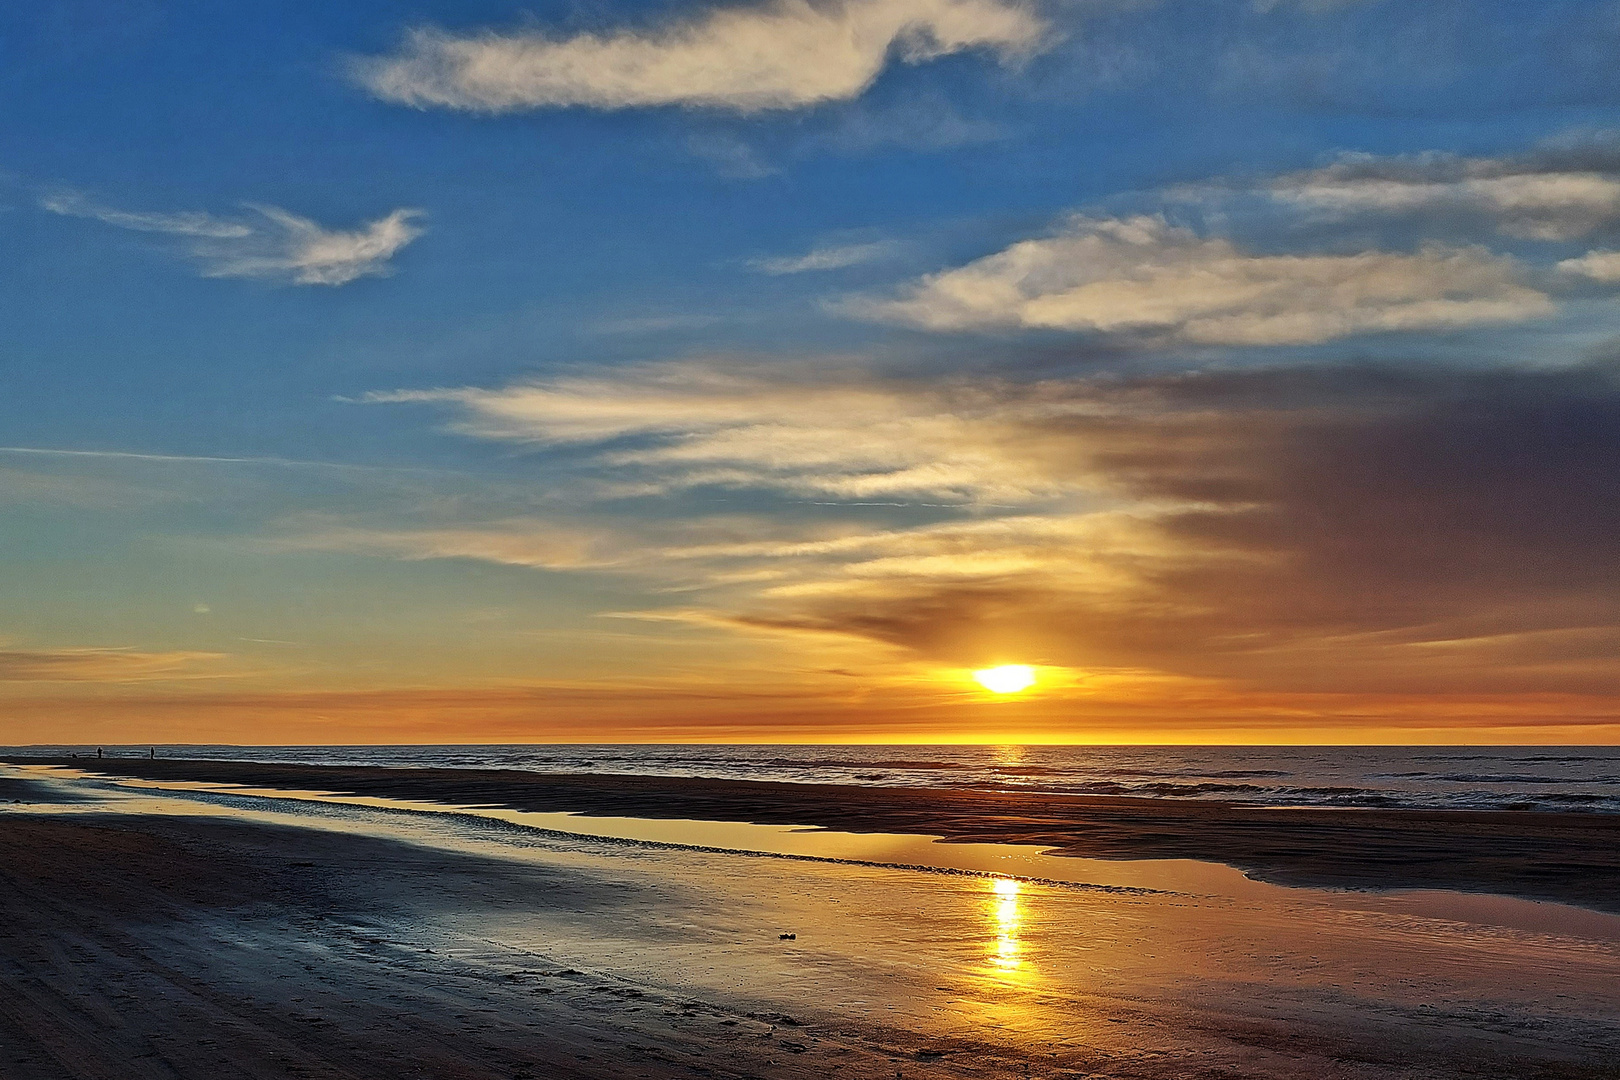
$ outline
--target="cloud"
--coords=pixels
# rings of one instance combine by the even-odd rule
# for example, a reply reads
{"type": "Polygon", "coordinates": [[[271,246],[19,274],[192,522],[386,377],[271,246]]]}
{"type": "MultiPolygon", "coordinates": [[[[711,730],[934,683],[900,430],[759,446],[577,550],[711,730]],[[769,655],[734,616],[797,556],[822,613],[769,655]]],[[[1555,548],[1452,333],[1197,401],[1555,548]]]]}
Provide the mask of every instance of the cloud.
{"type": "Polygon", "coordinates": [[[1477,247],[1424,246],[1414,254],[1372,251],[1349,254],[1255,254],[1224,238],[1204,237],[1154,216],[1114,219],[1075,216],[1053,237],[1023,241],[964,266],[925,277],[892,299],[856,298],[837,305],[848,314],[939,331],[998,329],[1052,329],[1230,345],[1310,344],[1367,332],[1449,329],[1483,323],[1521,321],[1552,313],[1550,298],[1524,282],[1514,261],[1477,247]]]}
{"type": "Polygon", "coordinates": [[[1567,273],[1579,275],[1604,284],[1613,284],[1620,283],[1620,251],[1604,250],[1594,250],[1582,256],[1562,261],[1558,264],[1558,268],[1567,273]]]}
{"type": "Polygon", "coordinates": [[[282,468],[369,472],[427,472],[432,470],[413,468],[394,469],[389,467],[361,465],[351,463],[261,456],[214,456],[167,454],[106,450],[89,450],[43,447],[0,446],[0,455],[15,455],[27,457],[140,462],[165,464],[254,465],[282,468]]]}
{"type": "Polygon", "coordinates": [[[1251,6],[1254,11],[1263,14],[1293,8],[1312,14],[1322,14],[1344,8],[1369,3],[1373,0],[1251,0],[1251,6]]]}
{"type": "Polygon", "coordinates": [[[0,682],[124,682],[176,676],[197,663],[221,659],[221,654],[197,652],[143,652],[125,649],[78,648],[53,650],[30,650],[0,649],[0,682]]]}
{"type": "Polygon", "coordinates": [[[590,325],[590,329],[596,333],[614,335],[641,335],[700,330],[725,322],[726,318],[720,315],[689,312],[619,317],[599,321],[590,325]]]}
{"type": "Polygon", "coordinates": [[[1402,372],[1346,369],[1193,376],[1134,386],[1159,406],[1134,417],[1114,416],[1082,441],[1102,443],[1091,465],[1140,503],[1108,538],[1046,541],[1014,526],[1000,545],[976,537],[971,557],[993,567],[1017,554],[1027,566],[970,578],[929,569],[872,587],[852,576],[792,611],[791,618],[966,658],[989,641],[1013,642],[1060,663],[1140,666],[1183,674],[1247,679],[1282,688],[1599,688],[1615,685],[1614,646],[1620,642],[1620,593],[1603,569],[1620,555],[1616,437],[1620,435],[1620,391],[1604,373],[1402,372]]]}
{"type": "Polygon", "coordinates": [[[732,180],[758,180],[780,173],[780,167],[766,160],[754,146],[730,133],[720,132],[692,134],[686,140],[685,146],[688,152],[710,164],[718,175],[732,180]]]}
{"type": "Polygon", "coordinates": [[[930,152],[1010,138],[1010,129],[998,123],[962,115],[950,100],[937,92],[914,94],[898,101],[880,104],[862,102],[841,110],[829,117],[825,128],[806,137],[797,147],[800,154],[824,150],[845,154],[863,154],[892,147],[915,151],[930,152]]]}
{"type": "Polygon", "coordinates": [[[306,523],[292,534],[272,542],[279,549],[342,552],[390,557],[410,561],[444,558],[461,558],[540,569],[600,569],[620,563],[624,556],[603,550],[613,539],[604,533],[531,519],[481,523],[476,526],[418,529],[363,527],[336,522],[313,527],[306,523]]]}
{"type": "Polygon", "coordinates": [[[681,364],[507,388],[379,395],[373,401],[443,402],[458,409],[460,430],[484,438],[574,449],[611,480],[677,499],[682,487],[703,483],[810,495],[836,504],[811,518],[768,508],[720,519],[682,512],[685,503],[587,527],[511,519],[364,541],[377,553],[410,558],[449,556],[650,576],[689,596],[681,620],[807,642],[838,638],[875,642],[935,662],[969,666],[1006,656],[1085,671],[1137,671],[1294,692],[1609,692],[1620,670],[1620,587],[1610,569],[1620,557],[1620,385],[1606,368],[1530,371],[1346,365],[1022,381],[882,378],[846,369],[798,379],[774,369],[681,364]],[[872,498],[939,501],[886,510],[859,509],[872,498]]]}
{"type": "Polygon", "coordinates": [[[570,105],[606,109],[675,105],[747,112],[799,108],[858,97],[877,77],[892,55],[911,65],[969,49],[989,49],[1007,60],[1032,52],[1042,44],[1049,30],[1027,5],[1006,0],[777,0],[756,6],[718,8],[665,26],[554,38],[541,33],[454,35],[430,28],[413,32],[398,55],[357,61],[355,75],[377,98],[418,107],[444,107],[484,113],[570,105]]]}
{"type": "Polygon", "coordinates": [[[806,118],[802,124],[768,129],[738,127],[735,119],[716,120],[709,129],[687,135],[685,150],[712,165],[718,175],[731,179],[752,180],[781,174],[790,162],[822,154],[861,155],[893,148],[926,153],[1008,138],[1011,130],[996,122],[963,115],[938,89],[913,89],[902,94],[890,93],[861,100],[806,118]]]}
{"type": "Polygon", "coordinates": [[[253,230],[240,222],[227,221],[199,211],[171,213],[141,213],[116,210],[92,202],[79,193],[59,192],[41,198],[40,205],[51,212],[67,216],[87,218],[130,230],[219,239],[243,238],[252,235],[253,230]]]}
{"type": "Polygon", "coordinates": [[[329,230],[308,219],[270,205],[248,205],[255,218],[231,220],[196,211],[167,214],[128,212],[103,207],[73,193],[59,193],[42,198],[41,207],[56,214],[88,218],[121,228],[187,237],[193,241],[188,253],[202,262],[204,276],[253,278],[307,285],[343,285],[362,277],[391,274],[390,260],[402,248],[422,234],[416,222],[422,211],[401,208],[356,230],[329,230]]]}
{"type": "Polygon", "coordinates": [[[1527,239],[1557,241],[1574,239],[1620,221],[1620,162],[1590,146],[1517,158],[1467,158],[1435,152],[1394,158],[1351,153],[1328,167],[1288,175],[1275,180],[1269,189],[1275,198],[1333,218],[1359,214],[1472,214],[1485,217],[1507,235],[1527,239]]]}
{"type": "Polygon", "coordinates": [[[748,265],[761,273],[776,276],[818,271],[831,271],[870,262],[884,257],[894,251],[894,245],[888,241],[873,242],[819,247],[799,256],[765,257],[751,260],[748,265]]]}
{"type": "Polygon", "coordinates": [[[422,234],[415,222],[422,212],[402,208],[353,231],[327,230],[312,221],[271,206],[255,206],[256,210],[281,231],[278,235],[265,236],[263,245],[220,248],[206,254],[209,276],[290,280],[296,284],[343,285],[363,276],[387,275],[393,271],[388,262],[398,251],[422,234]]]}
{"type": "Polygon", "coordinates": [[[927,389],[825,370],[794,379],[752,369],[692,363],[648,365],[613,375],[564,377],[491,390],[468,388],[371,394],[366,400],[379,403],[450,403],[462,410],[457,429],[476,436],[544,446],[595,447],[618,479],[632,477],[648,491],[704,485],[769,488],[838,499],[917,498],[955,501],[1024,500],[1051,492],[1051,470],[1034,469],[1030,460],[1011,460],[985,442],[1000,430],[1015,438],[1021,431],[1023,409],[1045,407],[1019,399],[1040,389],[1013,391],[1008,399],[988,388],[944,382],[927,389]]]}
{"type": "Polygon", "coordinates": [[[952,555],[949,530],[893,539],[894,553],[851,567],[756,615],[826,632],[837,629],[965,660],[994,642],[1070,665],[1127,665],[1295,688],[1612,688],[1618,670],[1611,651],[1620,640],[1620,590],[1606,572],[1620,551],[1620,394],[1608,372],[1402,371],[1372,368],[1196,374],[1092,390],[1129,408],[1045,429],[1130,501],[1126,510],[1000,522],[1001,535],[980,526],[950,561],[981,573],[942,572],[937,558],[952,555]]]}

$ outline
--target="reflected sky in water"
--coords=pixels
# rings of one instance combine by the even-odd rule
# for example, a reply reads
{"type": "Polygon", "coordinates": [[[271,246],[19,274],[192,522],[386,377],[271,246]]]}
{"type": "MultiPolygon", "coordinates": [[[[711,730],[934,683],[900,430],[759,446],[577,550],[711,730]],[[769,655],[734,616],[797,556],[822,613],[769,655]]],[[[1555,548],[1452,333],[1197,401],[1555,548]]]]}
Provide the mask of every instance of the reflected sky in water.
{"type": "MultiPolygon", "coordinates": [[[[1509,897],[1426,890],[1345,893],[1287,887],[1254,880],[1235,867],[1187,859],[1124,860],[1050,856],[1045,845],[943,842],[930,835],[845,832],[820,828],[718,821],[601,817],[562,812],[532,812],[485,806],[464,806],[327,792],[253,788],[203,782],[104,777],[51,766],[12,766],[5,773],[68,782],[106,797],[142,790],[206,798],[217,796],[245,798],[266,809],[316,804],[453,817],[477,817],[584,839],[589,837],[906,868],[936,868],[952,872],[978,872],[994,878],[1023,878],[1027,890],[1033,880],[1280,903],[1327,899],[1334,907],[1355,906],[1542,932],[1575,933],[1620,943],[1620,917],[1562,905],[1509,897]]],[[[1024,755],[1027,747],[1005,746],[994,749],[1011,766],[1024,755]]]]}
{"type": "MultiPolygon", "coordinates": [[[[106,799],[105,805],[32,806],[27,812],[213,814],[287,826],[354,831],[491,859],[480,874],[527,866],[612,900],[610,918],[535,889],[532,902],[487,907],[420,898],[426,914],[388,932],[417,935],[428,925],[450,925],[501,965],[588,970],[692,1000],[722,1000],[760,1013],[827,1016],[917,1032],[962,1047],[987,1039],[1041,1046],[1051,1054],[1181,1052],[1199,1040],[1209,1017],[1219,1010],[1340,1025],[1355,1039],[1372,1038],[1392,1011],[1417,1023],[1435,1001],[1463,1001],[1481,1015],[1507,1010],[1597,1018],[1612,1014],[1620,948],[1615,939],[1553,935],[1421,916],[1402,898],[1267,887],[1253,894],[1107,892],[1008,877],[1006,866],[1052,857],[928,842],[924,837],[871,837],[719,823],[700,835],[711,844],[765,838],[789,848],[916,860],[927,847],[942,854],[1006,858],[978,872],[922,873],[890,865],[766,857],[543,831],[541,815],[478,814],[325,798],[267,799],[249,793],[123,785],[40,770],[10,772],[106,799]],[[1350,1007],[1344,987],[1378,1009],[1350,1007]],[[1151,1030],[1132,1020],[1146,1009],[1156,1018],[1151,1030]]],[[[633,826],[699,839],[690,822],[567,821],[630,833],[633,826]]]]}

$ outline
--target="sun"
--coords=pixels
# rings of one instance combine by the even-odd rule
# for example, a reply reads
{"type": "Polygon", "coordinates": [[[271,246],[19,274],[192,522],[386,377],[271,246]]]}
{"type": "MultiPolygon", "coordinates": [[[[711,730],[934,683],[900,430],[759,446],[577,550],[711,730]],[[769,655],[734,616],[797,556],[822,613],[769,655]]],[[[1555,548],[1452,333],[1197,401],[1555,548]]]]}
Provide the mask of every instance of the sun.
{"type": "Polygon", "coordinates": [[[973,678],[992,693],[1002,694],[1013,694],[1027,689],[1036,683],[1034,669],[1026,665],[1004,665],[996,667],[973,671],[973,678]]]}

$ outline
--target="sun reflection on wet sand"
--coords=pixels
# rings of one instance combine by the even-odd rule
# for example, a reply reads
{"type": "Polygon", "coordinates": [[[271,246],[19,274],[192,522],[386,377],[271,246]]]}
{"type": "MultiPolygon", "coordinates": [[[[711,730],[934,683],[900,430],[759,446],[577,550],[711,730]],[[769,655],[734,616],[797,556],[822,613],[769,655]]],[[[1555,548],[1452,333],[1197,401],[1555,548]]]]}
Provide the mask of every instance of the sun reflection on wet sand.
{"type": "MultiPolygon", "coordinates": [[[[1310,903],[1345,909],[1466,922],[1538,933],[1571,934],[1620,943],[1620,916],[1515,897],[1427,890],[1347,892],[1294,888],[1253,879],[1233,866],[1185,859],[1120,860],[1048,855],[1044,844],[940,843],[936,835],[857,833],[801,826],[701,820],[620,818],[561,812],[537,812],[308,790],[250,787],[215,782],[117,777],[54,765],[6,765],[0,775],[41,780],[68,790],[91,789],[103,801],[147,792],[164,798],[141,806],[142,813],[213,813],[187,801],[187,796],[224,796],[266,800],[265,812],[276,813],[278,801],[299,814],[299,824],[378,830],[375,820],[363,826],[334,817],[310,818],[300,804],[318,803],[330,806],[493,820],[582,839],[597,838],[861,863],[901,869],[928,867],[993,875],[979,881],[1019,883],[1013,874],[1043,882],[1074,882],[1084,888],[1113,887],[1231,898],[1254,903],[1310,903]]],[[[1024,747],[997,747],[997,763],[1009,768],[1021,760],[1024,747]]],[[[39,805],[30,812],[57,813],[84,804],[77,799],[60,806],[39,805]]],[[[1017,956],[1021,951],[1015,926],[1008,952],[1017,956]]],[[[448,830],[439,840],[461,839],[461,834],[448,830]]],[[[1024,890],[1040,887],[1025,879],[1024,890]]]]}
{"type": "MultiPolygon", "coordinates": [[[[1241,898],[1213,889],[1176,895],[1065,887],[1048,871],[1019,877],[1048,859],[1058,872],[1088,873],[1093,863],[983,845],[983,862],[966,859],[973,845],[934,844],[926,837],[873,836],[743,824],[586,818],[344,797],[250,803],[251,789],[186,792],[0,766],[0,774],[40,781],[44,794],[87,796],[85,801],[0,806],[0,828],[7,814],[193,814],[311,829],[347,831],[490,860],[444,863],[445,888],[398,917],[377,915],[392,941],[423,944],[503,972],[575,971],[551,985],[565,995],[599,975],[680,1001],[738,1002],[814,1025],[911,1032],[918,1046],[1003,1048],[1051,1064],[1052,1075],[1094,1075],[1106,1063],[1206,1060],[1249,1076],[1254,1045],[1226,1039],[1264,1025],[1294,1025],[1312,1064],[1337,1045],[1367,1045],[1417,1029],[1441,1031],[1467,1054],[1495,1053],[1497,1035],[1472,1026],[1476,1015],[1530,1016],[1610,1041],[1620,933],[1556,936],[1424,915],[1404,896],[1385,897],[1260,885],[1241,898]],[[713,846],[680,848],[598,842],[588,830],[713,846]],[[726,851],[780,847],[797,857],[767,864],[726,851]],[[935,857],[973,869],[944,876],[914,872],[935,857]],[[484,877],[521,891],[512,902],[485,897],[484,877]],[[483,816],[540,831],[486,827],[483,816]],[[871,859],[861,863],[810,861],[851,856],[871,859]]],[[[1337,1066],[1303,1067],[1292,1057],[1271,1076],[1329,1075],[1337,1066]]],[[[1479,904],[1531,902],[1474,896],[1479,904]]]]}
{"type": "Polygon", "coordinates": [[[1004,978],[1022,981],[1031,973],[1026,966],[1023,943],[1019,933],[1022,917],[1019,898],[1021,890],[1020,882],[1015,879],[998,877],[989,880],[992,897],[989,902],[995,935],[990,957],[991,971],[1004,978]]]}

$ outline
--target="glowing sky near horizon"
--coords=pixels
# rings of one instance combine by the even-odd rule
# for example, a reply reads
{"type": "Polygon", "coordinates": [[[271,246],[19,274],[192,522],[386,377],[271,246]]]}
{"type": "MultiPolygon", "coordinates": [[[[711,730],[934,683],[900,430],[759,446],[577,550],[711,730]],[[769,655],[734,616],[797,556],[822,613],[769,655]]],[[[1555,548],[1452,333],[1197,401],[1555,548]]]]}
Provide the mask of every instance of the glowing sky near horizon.
{"type": "Polygon", "coordinates": [[[0,12],[12,72],[0,126],[0,342],[7,378],[0,399],[0,742],[916,741],[1605,742],[1620,741],[1620,92],[1611,75],[1620,29],[1607,2],[1202,0],[867,0],[516,6],[496,0],[204,7],[175,0],[46,0],[0,12]],[[1015,659],[1039,666],[1031,692],[987,692],[972,676],[1015,659]]]}
{"type": "Polygon", "coordinates": [[[996,694],[1015,694],[1028,689],[1035,684],[1036,678],[1033,669],[1027,665],[1002,665],[978,670],[972,673],[975,680],[982,686],[996,694]]]}

